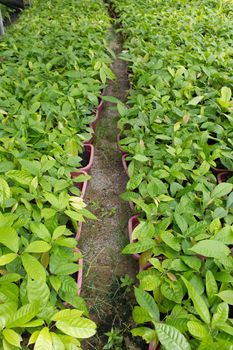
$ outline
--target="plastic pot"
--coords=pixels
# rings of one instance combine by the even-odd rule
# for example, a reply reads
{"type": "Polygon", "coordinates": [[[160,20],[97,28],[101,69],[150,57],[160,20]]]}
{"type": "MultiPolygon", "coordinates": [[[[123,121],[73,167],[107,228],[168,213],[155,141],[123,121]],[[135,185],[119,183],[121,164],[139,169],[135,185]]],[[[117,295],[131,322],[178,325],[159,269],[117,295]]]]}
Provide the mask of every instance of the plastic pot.
{"type": "MultiPolygon", "coordinates": [[[[84,198],[88,183],[87,179],[86,181],[82,182],[76,182],[74,183],[75,187],[79,188],[81,192],[80,198],[84,198]]],[[[79,171],[77,172],[72,172],[71,174],[72,178],[75,178],[81,175],[87,175],[87,172],[83,171],[79,171]]]]}
{"type": "MultiPolygon", "coordinates": [[[[82,284],[83,276],[83,258],[80,258],[78,261],[78,263],[80,267],[79,271],[77,273],[77,277],[76,281],[77,285],[77,292],[79,296],[81,293],[82,284]]],[[[80,253],[79,247],[74,250],[79,253],[80,253]]]]}
{"type": "Polygon", "coordinates": [[[126,160],[126,159],[128,156],[128,154],[126,153],[122,155],[122,163],[125,171],[128,177],[128,169],[129,161],[126,160]]]}
{"type": "Polygon", "coordinates": [[[81,237],[82,228],[83,224],[82,222],[78,222],[78,227],[75,238],[78,242],[79,241],[81,237]]]}
{"type": "Polygon", "coordinates": [[[80,170],[88,173],[90,171],[93,164],[94,156],[94,146],[90,143],[85,143],[84,146],[84,153],[83,151],[84,156],[83,161],[84,159],[85,164],[80,170]]]}
{"type": "MultiPolygon", "coordinates": [[[[135,228],[139,225],[139,222],[138,215],[135,215],[131,217],[128,222],[128,234],[130,243],[133,243],[134,241],[132,237],[133,232],[135,228]]],[[[132,256],[135,260],[139,260],[140,258],[140,254],[132,254],[132,256]]]]}
{"type": "Polygon", "coordinates": [[[230,175],[231,174],[227,171],[222,171],[224,172],[219,172],[217,175],[217,179],[219,184],[223,182],[225,182],[229,179],[230,175]]]}
{"type": "Polygon", "coordinates": [[[97,124],[100,118],[103,107],[103,100],[101,100],[97,108],[96,107],[95,119],[91,124],[91,126],[95,132],[97,124]]]}
{"type": "Polygon", "coordinates": [[[152,342],[149,344],[148,350],[160,350],[160,345],[159,344],[157,345],[156,343],[152,342]]]}
{"type": "Polygon", "coordinates": [[[120,142],[121,138],[121,135],[119,134],[117,134],[117,147],[119,152],[123,155],[127,154],[127,152],[123,150],[119,142],[120,142]]]}

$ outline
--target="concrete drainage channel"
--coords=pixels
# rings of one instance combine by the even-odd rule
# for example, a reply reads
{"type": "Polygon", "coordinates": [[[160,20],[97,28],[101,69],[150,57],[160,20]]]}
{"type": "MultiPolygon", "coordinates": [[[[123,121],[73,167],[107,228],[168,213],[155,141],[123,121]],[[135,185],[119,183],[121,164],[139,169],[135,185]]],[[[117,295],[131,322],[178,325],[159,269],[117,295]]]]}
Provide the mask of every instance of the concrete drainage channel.
{"type": "MultiPolygon", "coordinates": [[[[128,243],[127,232],[127,222],[131,214],[127,203],[123,202],[119,196],[125,190],[127,179],[121,163],[121,157],[117,149],[117,126],[118,114],[113,104],[105,102],[97,127],[95,137],[95,153],[94,162],[91,173],[92,177],[87,190],[85,198],[90,210],[97,216],[97,222],[90,222],[84,225],[80,245],[84,257],[85,265],[82,292],[83,296],[87,302],[91,317],[97,324],[98,329],[96,336],[86,341],[83,346],[85,350],[99,349],[141,350],[148,349],[143,343],[132,338],[130,331],[134,325],[132,319],[132,311],[134,299],[132,287],[121,287],[129,282],[131,278],[134,282],[138,269],[138,264],[129,256],[121,255],[122,248],[128,243]],[[112,330],[115,345],[107,344],[108,338],[105,334],[112,330]]],[[[125,102],[129,87],[127,68],[127,63],[118,58],[122,48],[122,39],[113,26],[109,36],[109,46],[116,53],[116,58],[112,65],[112,69],[116,77],[115,81],[110,81],[104,95],[113,96],[125,102]]]]}

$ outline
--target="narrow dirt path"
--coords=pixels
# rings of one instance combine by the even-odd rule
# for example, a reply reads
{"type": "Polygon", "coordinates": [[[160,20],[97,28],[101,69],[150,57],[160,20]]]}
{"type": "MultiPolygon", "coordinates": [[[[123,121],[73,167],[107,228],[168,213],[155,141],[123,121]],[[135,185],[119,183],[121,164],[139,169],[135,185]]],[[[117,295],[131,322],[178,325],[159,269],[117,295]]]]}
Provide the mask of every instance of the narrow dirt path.
{"type": "MultiPolygon", "coordinates": [[[[90,315],[96,322],[98,326],[98,334],[86,342],[84,346],[84,350],[102,350],[107,342],[107,338],[104,334],[114,328],[120,329],[124,338],[118,349],[138,350],[143,349],[132,343],[129,331],[132,327],[131,315],[132,309],[131,303],[134,299],[132,293],[120,287],[120,277],[127,274],[134,279],[137,272],[138,264],[129,256],[121,255],[122,248],[128,243],[127,232],[127,222],[131,214],[127,204],[118,197],[125,189],[127,178],[122,166],[121,157],[117,149],[117,112],[112,104],[106,102],[96,131],[94,164],[91,172],[92,178],[89,184],[85,199],[89,205],[89,209],[97,216],[98,220],[84,225],[80,246],[84,256],[84,263],[85,267],[82,294],[86,300],[90,311],[90,315]]],[[[129,84],[127,77],[127,63],[117,58],[113,63],[112,69],[116,76],[116,80],[109,83],[104,95],[116,97],[124,101],[127,95],[129,84]]],[[[110,33],[109,45],[118,57],[122,49],[121,39],[113,28],[110,33]]]]}

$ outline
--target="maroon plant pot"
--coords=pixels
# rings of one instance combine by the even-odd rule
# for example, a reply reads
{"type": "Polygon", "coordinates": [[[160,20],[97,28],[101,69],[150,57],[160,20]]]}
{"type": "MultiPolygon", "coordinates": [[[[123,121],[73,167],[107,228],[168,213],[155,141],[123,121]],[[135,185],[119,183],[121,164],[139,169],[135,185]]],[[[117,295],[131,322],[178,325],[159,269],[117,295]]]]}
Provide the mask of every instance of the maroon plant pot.
{"type": "Polygon", "coordinates": [[[159,344],[157,345],[153,342],[152,341],[149,345],[148,350],[160,350],[160,345],[159,344]]]}
{"type": "Polygon", "coordinates": [[[94,146],[90,143],[85,143],[84,146],[84,155],[86,158],[86,162],[87,164],[79,170],[89,173],[88,172],[90,171],[93,164],[94,156],[94,146]]]}
{"type": "Polygon", "coordinates": [[[129,163],[126,159],[128,155],[127,153],[126,153],[122,155],[122,163],[125,171],[128,177],[128,167],[129,163]]]}
{"type": "MultiPolygon", "coordinates": [[[[82,182],[75,182],[74,184],[76,187],[80,189],[81,193],[80,197],[83,199],[84,198],[88,183],[87,179],[86,181],[82,182]]],[[[75,178],[79,176],[80,175],[86,175],[88,174],[84,171],[80,171],[76,172],[72,172],[71,174],[72,178],[75,178]]]]}
{"type": "MultiPolygon", "coordinates": [[[[139,222],[138,215],[135,215],[131,217],[128,222],[128,234],[130,243],[131,243],[135,242],[132,237],[133,232],[135,228],[139,225],[139,222]]],[[[132,256],[135,260],[139,260],[140,258],[140,254],[132,254],[132,256]]]]}
{"type": "Polygon", "coordinates": [[[79,241],[81,237],[82,228],[83,224],[82,222],[78,222],[78,227],[75,238],[78,242],[79,241]]]}
{"type": "Polygon", "coordinates": [[[121,135],[119,134],[117,134],[117,147],[119,152],[123,155],[127,154],[127,152],[123,150],[119,142],[120,142],[121,138],[121,135]]]}
{"type": "MultiPolygon", "coordinates": [[[[80,267],[79,271],[77,273],[77,281],[76,279],[77,287],[77,294],[80,295],[81,293],[82,284],[83,276],[83,258],[80,258],[78,261],[78,263],[80,267]]],[[[80,253],[79,247],[74,250],[79,253],[80,253]]]]}
{"type": "Polygon", "coordinates": [[[227,171],[222,171],[224,172],[219,172],[217,175],[217,179],[219,184],[223,182],[225,182],[229,179],[230,175],[231,174],[227,171]]]}
{"type": "Polygon", "coordinates": [[[91,124],[91,126],[95,132],[97,124],[101,116],[101,113],[103,109],[103,101],[101,98],[101,100],[97,108],[96,107],[95,119],[91,124]]]}

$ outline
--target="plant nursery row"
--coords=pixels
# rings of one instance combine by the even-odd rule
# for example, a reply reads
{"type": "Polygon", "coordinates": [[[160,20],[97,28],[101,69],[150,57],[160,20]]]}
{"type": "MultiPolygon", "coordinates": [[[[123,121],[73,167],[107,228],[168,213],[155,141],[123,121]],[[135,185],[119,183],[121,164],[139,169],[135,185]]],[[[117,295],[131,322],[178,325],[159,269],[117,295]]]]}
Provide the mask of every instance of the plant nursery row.
{"type": "Polygon", "coordinates": [[[184,350],[233,349],[233,248],[233,102],[232,98],[233,78],[233,9],[231,1],[203,0],[198,1],[158,0],[120,0],[112,2],[125,38],[123,59],[129,61],[129,75],[132,87],[126,107],[118,103],[120,133],[118,137],[123,163],[129,177],[126,191],[121,197],[129,202],[136,215],[129,220],[130,244],[125,247],[123,252],[139,260],[140,271],[138,275],[139,287],[134,289],[138,305],[133,309],[133,317],[138,326],[133,331],[134,336],[141,336],[149,345],[149,349],[184,350]]]}
{"type": "Polygon", "coordinates": [[[86,157],[94,147],[84,142],[91,139],[93,131],[91,123],[95,122],[95,109],[99,103],[99,98],[107,78],[112,78],[112,74],[108,66],[112,59],[104,39],[111,23],[102,1],[42,0],[35,0],[32,7],[24,12],[15,25],[8,29],[7,33],[0,42],[0,183],[0,263],[1,267],[0,288],[0,348],[6,350],[25,349],[46,350],[81,349],[80,340],[94,335],[96,331],[96,324],[88,318],[88,312],[84,300],[79,296],[82,262],[82,256],[77,247],[77,239],[80,233],[79,223],[85,222],[85,218],[96,219],[87,209],[83,200],[84,190],[81,184],[90,178],[87,174],[79,171],[80,167],[89,170],[85,165],[86,157]]]}

